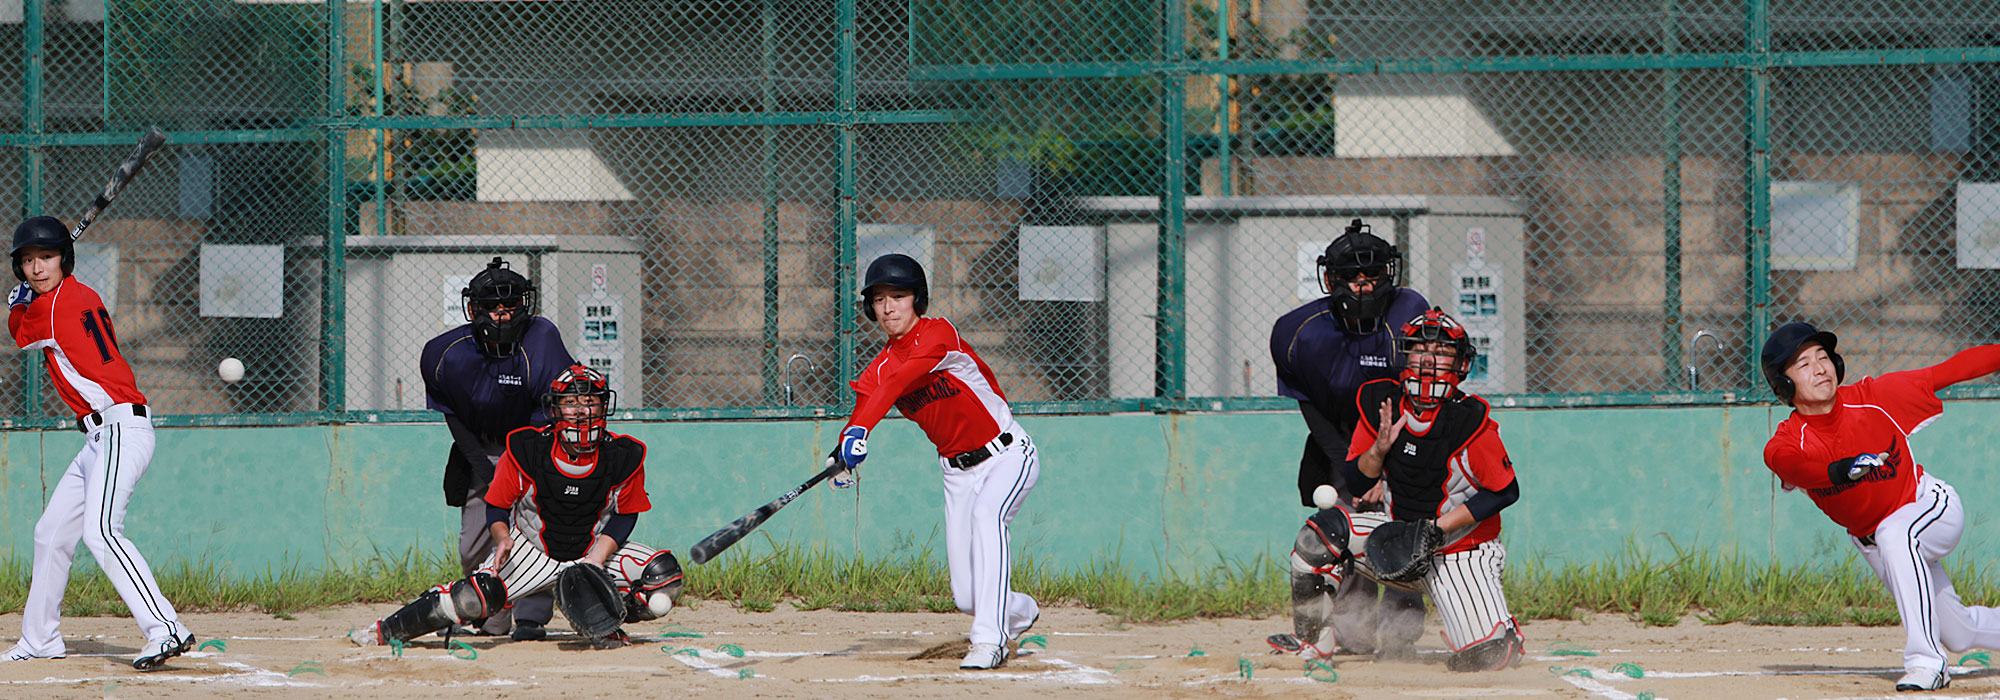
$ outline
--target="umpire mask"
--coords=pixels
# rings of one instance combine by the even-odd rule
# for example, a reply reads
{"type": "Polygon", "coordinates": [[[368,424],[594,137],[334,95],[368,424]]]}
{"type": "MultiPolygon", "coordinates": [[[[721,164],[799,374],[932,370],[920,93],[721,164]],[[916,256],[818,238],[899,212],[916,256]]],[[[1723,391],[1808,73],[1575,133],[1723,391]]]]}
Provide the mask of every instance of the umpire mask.
{"type": "Polygon", "coordinates": [[[533,284],[520,274],[512,270],[502,258],[494,257],[484,270],[474,276],[462,292],[466,320],[471,323],[473,338],[484,355],[499,358],[510,357],[516,353],[534,312],[532,307],[536,290],[533,284]]]}
{"type": "Polygon", "coordinates": [[[1354,218],[1341,237],[1334,240],[1317,260],[1322,291],[1332,297],[1333,309],[1344,329],[1352,333],[1369,334],[1378,330],[1398,283],[1402,255],[1394,246],[1372,234],[1372,228],[1354,218]],[[1356,285],[1365,288],[1357,292],[1356,285]]]}

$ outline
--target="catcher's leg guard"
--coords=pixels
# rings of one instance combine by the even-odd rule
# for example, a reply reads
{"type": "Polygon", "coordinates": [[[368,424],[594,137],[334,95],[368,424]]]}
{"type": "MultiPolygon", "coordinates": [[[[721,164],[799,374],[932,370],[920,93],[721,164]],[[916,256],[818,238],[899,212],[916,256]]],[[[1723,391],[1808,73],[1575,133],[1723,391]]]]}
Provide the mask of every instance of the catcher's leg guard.
{"type": "Polygon", "coordinates": [[[656,619],[677,605],[684,583],[684,573],[676,557],[669,550],[660,550],[642,563],[619,558],[620,574],[632,585],[627,591],[624,621],[630,623],[656,619]]]}
{"type": "Polygon", "coordinates": [[[1510,626],[1498,636],[1469,646],[1447,658],[1446,664],[1448,669],[1459,672],[1467,672],[1499,670],[1519,664],[1524,657],[1524,643],[1516,630],[1510,626]]]}
{"type": "Polygon", "coordinates": [[[457,624],[487,617],[503,609],[506,603],[505,585],[498,577],[486,572],[477,572],[470,577],[426,591],[415,601],[380,621],[383,641],[407,641],[457,624]]]}
{"type": "Polygon", "coordinates": [[[1336,613],[1334,600],[1344,578],[1348,575],[1351,556],[1347,549],[1350,527],[1346,511],[1337,508],[1320,511],[1309,518],[1298,534],[1290,560],[1290,568],[1295,640],[1303,647],[1297,652],[1303,655],[1324,656],[1332,654],[1337,647],[1333,622],[1336,613]]]}

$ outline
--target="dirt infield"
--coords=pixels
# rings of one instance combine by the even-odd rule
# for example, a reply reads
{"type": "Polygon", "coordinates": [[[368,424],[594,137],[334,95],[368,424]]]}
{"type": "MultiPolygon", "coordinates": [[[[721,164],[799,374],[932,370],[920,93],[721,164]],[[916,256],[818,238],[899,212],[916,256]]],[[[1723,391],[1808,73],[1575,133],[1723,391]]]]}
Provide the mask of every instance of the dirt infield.
{"type": "MultiPolygon", "coordinates": [[[[1210,698],[1281,697],[1350,698],[1833,698],[1890,697],[1901,666],[1899,628],[1791,628],[1687,623],[1671,628],[1641,628],[1621,617],[1601,616],[1580,622],[1532,622],[1525,626],[1530,656],[1520,667],[1496,673],[1457,674],[1446,671],[1435,620],[1415,659],[1391,661],[1337,656],[1328,668],[1307,669],[1300,659],[1269,654],[1263,637],[1286,630],[1286,621],[1234,619],[1133,625],[1081,608],[1047,609],[1023,655],[996,672],[959,671],[955,657],[911,660],[927,649],[961,641],[970,618],[952,614],[801,612],[784,605],[769,613],[746,613],[723,603],[707,602],[672,612],[669,622],[630,626],[643,641],[626,649],[593,652],[565,632],[532,644],[473,637],[454,644],[426,637],[401,651],[354,647],[343,638],[350,629],[394,608],[372,605],[313,611],[288,620],[253,614],[204,614],[187,618],[205,646],[153,673],[136,673],[126,663],[141,642],[128,618],[78,618],[64,622],[71,656],[64,660],[0,663],[0,698],[364,697],[370,700],[467,697],[544,698],[696,696],[781,698],[974,697],[1210,698]]],[[[1926,697],[2000,697],[2000,673],[1987,668],[1985,656],[1953,656],[1960,666],[1949,689],[1926,697]]],[[[0,615],[0,638],[12,643],[21,618],[0,615]]]]}

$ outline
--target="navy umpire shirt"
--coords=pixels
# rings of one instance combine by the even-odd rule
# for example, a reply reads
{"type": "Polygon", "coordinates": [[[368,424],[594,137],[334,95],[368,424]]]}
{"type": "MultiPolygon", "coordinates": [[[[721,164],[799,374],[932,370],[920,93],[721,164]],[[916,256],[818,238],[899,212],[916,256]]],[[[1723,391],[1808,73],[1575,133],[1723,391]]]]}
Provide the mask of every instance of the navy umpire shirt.
{"type": "Polygon", "coordinates": [[[548,423],[540,398],[549,391],[550,383],[574,362],[557,329],[548,319],[533,316],[516,352],[508,358],[491,358],[481,352],[472,337],[471,323],[460,325],[428,341],[422,353],[420,366],[429,408],[454,417],[484,438],[497,441],[516,428],[548,423]]]}

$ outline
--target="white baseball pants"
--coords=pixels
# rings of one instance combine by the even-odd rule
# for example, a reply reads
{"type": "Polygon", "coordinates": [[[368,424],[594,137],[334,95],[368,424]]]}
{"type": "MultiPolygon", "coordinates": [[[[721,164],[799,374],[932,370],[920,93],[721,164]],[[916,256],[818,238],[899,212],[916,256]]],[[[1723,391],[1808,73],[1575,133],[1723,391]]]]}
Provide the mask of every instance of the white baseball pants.
{"type": "Polygon", "coordinates": [[[1963,503],[1952,486],[1927,474],[1918,483],[1915,500],[1890,513],[1876,528],[1873,545],[1851,538],[1896,602],[1907,638],[1903,658],[1906,670],[1942,671],[1947,663],[1946,651],[1959,652],[1974,648],[2000,649],[2000,608],[1963,605],[1941,562],[1958,544],[1964,527],[1963,503]]]}
{"type": "Polygon", "coordinates": [[[150,417],[133,415],[130,404],[118,404],[98,414],[104,419],[89,429],[84,446],[52,488],[49,501],[34,531],[33,577],[23,611],[22,647],[40,656],[58,656],[67,652],[59,631],[61,606],[77,544],[83,541],[132,613],[146,639],[156,639],[172,632],[185,633],[174,608],[161,592],[145,559],[123,533],[123,520],[136,483],[149,467],[156,440],[150,417]]]}
{"type": "MultiPolygon", "coordinates": [[[[489,554],[480,568],[495,572],[505,586],[510,608],[518,598],[551,589],[561,573],[581,560],[557,561],[541,550],[518,528],[509,528],[514,545],[507,562],[499,567],[492,566],[494,555],[489,554]]],[[[628,540],[607,559],[603,566],[620,588],[631,588],[633,580],[658,550],[628,540]]]]}
{"type": "Polygon", "coordinates": [[[954,600],[959,609],[974,616],[970,639],[973,644],[1002,644],[1024,632],[1039,615],[1039,606],[1030,596],[1011,590],[1011,560],[1008,527],[1039,478],[1039,462],[1034,444],[1017,424],[1008,430],[1017,439],[992,457],[964,471],[940,460],[946,504],[946,545],[954,600]]]}

